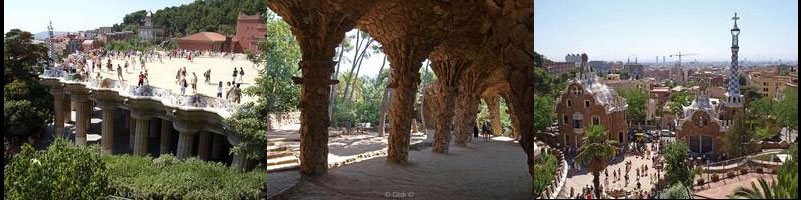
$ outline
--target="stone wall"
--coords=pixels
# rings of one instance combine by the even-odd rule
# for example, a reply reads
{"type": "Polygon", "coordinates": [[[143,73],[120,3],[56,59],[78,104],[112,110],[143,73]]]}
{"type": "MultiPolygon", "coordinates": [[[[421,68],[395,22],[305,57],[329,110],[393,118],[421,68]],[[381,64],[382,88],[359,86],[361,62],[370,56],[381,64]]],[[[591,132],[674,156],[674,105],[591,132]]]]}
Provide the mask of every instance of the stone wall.
{"type": "Polygon", "coordinates": [[[269,114],[268,120],[267,122],[270,129],[270,130],[274,130],[279,128],[280,127],[292,124],[296,124],[300,123],[300,112],[283,112],[281,113],[269,114]]]}

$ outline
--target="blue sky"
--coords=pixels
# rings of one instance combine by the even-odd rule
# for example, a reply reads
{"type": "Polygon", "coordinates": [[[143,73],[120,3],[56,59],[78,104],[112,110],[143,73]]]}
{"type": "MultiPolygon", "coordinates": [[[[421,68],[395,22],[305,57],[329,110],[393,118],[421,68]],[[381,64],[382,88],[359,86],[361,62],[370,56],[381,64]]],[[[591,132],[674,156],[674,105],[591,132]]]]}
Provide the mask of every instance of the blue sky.
{"type": "MultiPolygon", "coordinates": [[[[769,60],[798,61],[798,0],[674,0],[670,1],[662,0],[535,0],[535,50],[550,59],[557,61],[564,61],[564,56],[569,53],[587,53],[591,60],[626,61],[627,57],[638,57],[640,62],[655,62],[655,56],[665,56],[679,52],[687,53],[699,54],[682,60],[715,61],[725,61],[730,59],[732,17],[735,11],[741,18],[737,24],[742,30],[740,36],[740,59],[745,58],[749,61],[769,60]]],[[[666,57],[668,62],[677,60],[674,58],[666,57]]]]}
{"type": "Polygon", "coordinates": [[[124,15],[140,10],[148,10],[155,11],[167,7],[180,5],[192,2],[192,0],[91,0],[73,0],[69,1],[65,0],[4,0],[4,33],[12,29],[16,28],[34,33],[42,31],[46,31],[48,21],[52,20],[55,31],[68,31],[72,32],[77,31],[94,29],[101,26],[110,26],[116,23],[122,23],[124,15]]]}

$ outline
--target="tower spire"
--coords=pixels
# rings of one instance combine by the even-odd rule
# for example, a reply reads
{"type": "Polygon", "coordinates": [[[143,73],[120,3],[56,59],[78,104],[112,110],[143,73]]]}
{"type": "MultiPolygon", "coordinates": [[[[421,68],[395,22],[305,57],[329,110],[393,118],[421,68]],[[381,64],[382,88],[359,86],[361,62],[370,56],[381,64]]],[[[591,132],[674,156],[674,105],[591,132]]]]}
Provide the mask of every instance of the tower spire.
{"type": "Polygon", "coordinates": [[[738,44],[738,38],[740,31],[736,21],[740,19],[735,11],[734,17],[732,19],[734,22],[733,28],[731,29],[732,39],[732,44],[731,49],[732,53],[730,70],[728,90],[726,95],[727,97],[726,106],[733,107],[742,107],[742,96],[740,93],[740,89],[738,71],[739,67],[738,58],[739,45],[738,44]]]}

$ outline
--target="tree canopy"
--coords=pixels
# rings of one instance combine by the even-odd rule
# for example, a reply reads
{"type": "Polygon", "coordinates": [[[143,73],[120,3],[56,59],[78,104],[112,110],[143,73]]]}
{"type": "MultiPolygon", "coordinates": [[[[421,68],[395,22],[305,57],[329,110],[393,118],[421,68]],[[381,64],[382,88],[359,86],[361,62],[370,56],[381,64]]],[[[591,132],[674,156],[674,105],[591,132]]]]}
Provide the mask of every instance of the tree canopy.
{"type": "MultiPolygon", "coordinates": [[[[212,32],[219,32],[225,34],[231,34],[235,33],[236,22],[237,18],[240,14],[266,14],[268,11],[266,1],[261,0],[198,0],[191,3],[178,6],[169,7],[153,12],[153,22],[155,27],[163,28],[167,37],[178,37],[205,31],[212,32]]],[[[140,26],[147,13],[143,9],[124,16],[123,23],[113,26],[119,31],[134,28],[140,26]]]]}

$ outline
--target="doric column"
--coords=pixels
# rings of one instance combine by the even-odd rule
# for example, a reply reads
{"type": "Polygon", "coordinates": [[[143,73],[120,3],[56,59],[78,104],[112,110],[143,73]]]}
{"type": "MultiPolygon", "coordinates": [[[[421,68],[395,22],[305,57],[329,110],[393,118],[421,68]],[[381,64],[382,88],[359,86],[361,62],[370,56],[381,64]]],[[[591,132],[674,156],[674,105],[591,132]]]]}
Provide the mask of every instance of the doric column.
{"type": "Polygon", "coordinates": [[[131,153],[133,153],[134,146],[136,133],[135,131],[136,129],[136,121],[132,116],[132,111],[131,113],[130,109],[126,115],[126,121],[128,126],[128,130],[127,130],[129,137],[128,148],[131,153]]]}
{"type": "Polygon", "coordinates": [[[65,103],[64,94],[63,89],[59,88],[51,88],[50,91],[54,98],[54,102],[55,116],[54,121],[55,133],[54,133],[56,137],[64,137],[65,133],[64,134],[65,113],[63,112],[65,103]]]}
{"type": "Polygon", "coordinates": [[[141,116],[134,115],[133,117],[136,122],[134,146],[134,155],[143,156],[147,155],[148,139],[149,124],[151,117],[141,116]]]}
{"type": "Polygon", "coordinates": [[[169,120],[163,119],[161,119],[161,127],[160,154],[167,154],[171,152],[172,142],[172,124],[169,120]]]}
{"type": "Polygon", "coordinates": [[[217,160],[221,159],[223,151],[223,142],[227,142],[225,137],[222,135],[217,134],[213,134],[211,152],[211,160],[217,160]]]}
{"type": "Polygon", "coordinates": [[[101,153],[104,155],[110,155],[113,153],[114,137],[114,124],[115,120],[114,119],[116,108],[114,105],[103,105],[102,110],[102,118],[103,116],[102,125],[102,132],[101,145],[102,143],[101,153]]]}
{"type": "Polygon", "coordinates": [[[177,157],[181,159],[184,159],[192,156],[192,153],[194,149],[193,146],[195,138],[197,134],[197,130],[186,130],[188,129],[181,130],[179,129],[180,134],[179,137],[177,149],[177,157]]]}
{"type": "Polygon", "coordinates": [[[59,110],[65,114],[64,122],[73,122],[71,112],[73,108],[72,100],[71,99],[71,95],[67,94],[64,94],[64,99],[65,99],[64,103],[63,110],[59,110]]]}
{"type": "Polygon", "coordinates": [[[210,150],[211,144],[213,137],[211,132],[205,131],[200,131],[198,145],[198,158],[202,160],[209,160],[210,156],[210,150]]]}
{"type": "Polygon", "coordinates": [[[75,140],[75,144],[79,146],[86,146],[86,141],[88,125],[87,121],[88,113],[90,108],[88,99],[84,96],[72,95],[73,100],[76,107],[76,127],[75,140]]]}

